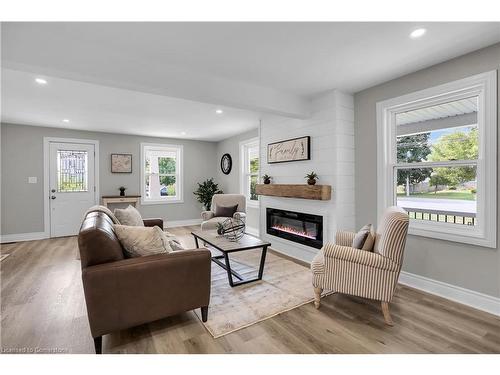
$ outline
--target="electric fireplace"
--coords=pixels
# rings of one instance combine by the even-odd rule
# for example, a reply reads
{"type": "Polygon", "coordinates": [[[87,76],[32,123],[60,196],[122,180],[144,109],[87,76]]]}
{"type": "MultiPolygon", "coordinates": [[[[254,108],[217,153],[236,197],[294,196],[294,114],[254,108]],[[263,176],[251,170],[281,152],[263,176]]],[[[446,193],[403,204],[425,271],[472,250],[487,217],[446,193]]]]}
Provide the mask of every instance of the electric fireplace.
{"type": "Polygon", "coordinates": [[[268,234],[272,235],[319,249],[323,246],[323,217],[318,215],[308,214],[271,208],[266,208],[266,230],[268,234]]]}

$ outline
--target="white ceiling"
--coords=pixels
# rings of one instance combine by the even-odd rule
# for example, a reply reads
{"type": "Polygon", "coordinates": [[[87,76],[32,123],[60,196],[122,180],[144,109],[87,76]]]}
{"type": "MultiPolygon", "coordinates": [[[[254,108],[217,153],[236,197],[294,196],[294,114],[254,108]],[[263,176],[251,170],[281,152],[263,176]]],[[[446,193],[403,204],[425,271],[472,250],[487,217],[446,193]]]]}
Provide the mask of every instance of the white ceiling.
{"type": "Polygon", "coordinates": [[[70,126],[92,130],[151,135],[173,136],[185,130],[191,138],[217,140],[256,127],[263,114],[269,113],[300,118],[308,117],[310,97],[335,88],[352,93],[500,41],[500,23],[386,23],[276,23],[60,23],[47,22],[43,23],[2,23],[2,62],[5,74],[2,79],[3,107],[2,120],[30,124],[57,126],[62,118],[71,118],[70,126]],[[407,35],[417,27],[427,27],[427,35],[414,41],[407,35]],[[50,82],[43,89],[32,84],[34,75],[44,75],[50,82]],[[219,106],[225,106],[225,117],[214,117],[213,110],[219,106]]]}
{"type": "Polygon", "coordinates": [[[44,76],[48,82],[45,86],[35,83],[36,74],[4,69],[2,73],[2,122],[94,131],[162,137],[217,141],[259,127],[259,114],[254,112],[168,97],[57,78],[44,76]],[[214,112],[218,107],[224,110],[223,114],[219,115],[214,112]],[[69,119],[70,123],[64,123],[62,119],[69,119]]]}
{"type": "MultiPolygon", "coordinates": [[[[87,65],[87,69],[100,69],[94,63],[99,60],[104,66],[112,52],[126,60],[162,63],[167,70],[179,67],[199,73],[218,76],[308,96],[334,88],[349,92],[356,92],[374,85],[500,41],[500,23],[451,22],[425,23],[357,22],[305,23],[216,23],[166,23],[55,23],[14,23],[5,25],[3,32],[3,59],[37,65],[48,65],[66,70],[87,65]],[[412,40],[407,36],[416,26],[428,28],[427,34],[422,39],[412,40]]],[[[137,74],[148,75],[149,71],[138,65],[137,74]]]]}

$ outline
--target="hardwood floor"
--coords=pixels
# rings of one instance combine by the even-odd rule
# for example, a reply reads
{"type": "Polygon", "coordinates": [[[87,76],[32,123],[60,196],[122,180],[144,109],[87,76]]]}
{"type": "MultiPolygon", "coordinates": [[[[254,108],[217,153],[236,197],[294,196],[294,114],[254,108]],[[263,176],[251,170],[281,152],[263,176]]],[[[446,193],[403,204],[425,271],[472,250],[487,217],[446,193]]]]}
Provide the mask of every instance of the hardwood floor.
{"type": "MultiPolygon", "coordinates": [[[[319,311],[311,303],[214,340],[193,312],[186,313],[130,329],[103,336],[103,353],[500,353],[500,318],[490,314],[400,285],[391,306],[394,327],[385,326],[379,302],[336,294],[323,299],[319,311]]],[[[1,277],[1,340],[3,353],[30,352],[94,353],[93,342],[88,325],[75,237],[62,238],[2,245],[1,253],[11,255],[0,263],[1,277]]],[[[185,245],[190,243],[190,227],[169,230],[181,237],[185,245]]]]}

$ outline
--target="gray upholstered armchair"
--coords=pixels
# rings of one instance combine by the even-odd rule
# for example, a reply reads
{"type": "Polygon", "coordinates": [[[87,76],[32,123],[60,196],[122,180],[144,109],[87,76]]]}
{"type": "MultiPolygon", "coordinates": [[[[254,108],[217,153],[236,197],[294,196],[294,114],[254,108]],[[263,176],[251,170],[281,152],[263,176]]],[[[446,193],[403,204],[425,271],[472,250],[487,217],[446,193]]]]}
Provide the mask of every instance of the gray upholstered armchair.
{"type": "Polygon", "coordinates": [[[232,217],[245,221],[246,217],[246,196],[239,194],[215,194],[212,199],[211,207],[211,211],[203,211],[201,214],[202,219],[201,230],[207,230],[216,229],[217,223],[222,222],[229,217],[215,216],[216,207],[217,205],[226,207],[231,206],[238,205],[235,213],[232,217]]]}
{"type": "Polygon", "coordinates": [[[381,301],[382,310],[386,324],[393,325],[389,310],[389,304],[394,294],[401,268],[409,221],[407,213],[399,207],[389,207],[384,213],[375,237],[375,243],[373,252],[352,248],[351,246],[355,233],[341,231],[336,233],[336,244],[327,243],[315,257],[310,265],[313,275],[313,285],[315,293],[315,307],[320,308],[320,301],[322,290],[327,290],[381,301]]]}

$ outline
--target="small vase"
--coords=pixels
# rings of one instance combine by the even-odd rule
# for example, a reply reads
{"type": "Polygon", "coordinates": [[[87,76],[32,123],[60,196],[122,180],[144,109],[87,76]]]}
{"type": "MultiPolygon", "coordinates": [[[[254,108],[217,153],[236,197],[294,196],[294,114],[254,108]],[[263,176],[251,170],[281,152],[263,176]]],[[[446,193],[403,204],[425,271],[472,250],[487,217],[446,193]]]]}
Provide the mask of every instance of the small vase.
{"type": "Polygon", "coordinates": [[[120,196],[125,196],[125,189],[122,190],[121,188],[120,192],[120,196]]]}
{"type": "Polygon", "coordinates": [[[308,179],[307,181],[308,185],[315,185],[316,183],[316,179],[308,179]]]}

